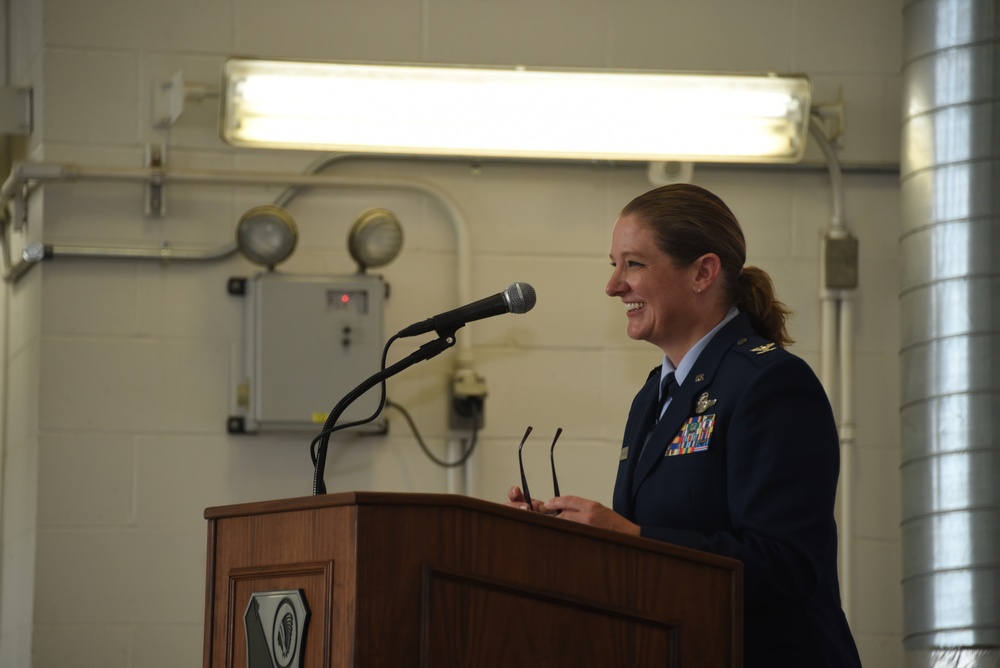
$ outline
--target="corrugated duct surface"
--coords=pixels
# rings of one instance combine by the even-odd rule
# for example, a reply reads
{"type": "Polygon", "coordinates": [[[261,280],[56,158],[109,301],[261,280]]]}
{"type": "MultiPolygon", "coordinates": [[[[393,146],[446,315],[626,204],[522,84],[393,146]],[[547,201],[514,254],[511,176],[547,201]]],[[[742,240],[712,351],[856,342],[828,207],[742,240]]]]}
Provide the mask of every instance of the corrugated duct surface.
{"type": "Polygon", "coordinates": [[[901,186],[903,232],[901,238],[901,330],[904,643],[910,665],[961,668],[1000,666],[1000,235],[1000,4],[995,0],[917,0],[904,5],[904,42],[901,186]]]}

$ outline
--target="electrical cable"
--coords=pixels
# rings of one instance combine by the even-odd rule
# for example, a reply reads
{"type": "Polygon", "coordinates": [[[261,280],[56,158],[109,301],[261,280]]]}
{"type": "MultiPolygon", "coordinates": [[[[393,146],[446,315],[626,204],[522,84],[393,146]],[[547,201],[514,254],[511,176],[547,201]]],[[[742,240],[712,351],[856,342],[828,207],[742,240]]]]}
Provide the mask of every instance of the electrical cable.
{"type": "Polygon", "coordinates": [[[392,342],[399,338],[399,334],[390,338],[383,351],[382,369],[365,380],[341,400],[330,413],[321,432],[312,442],[310,450],[314,465],[313,495],[326,494],[324,478],[330,436],[336,431],[366,423],[374,419],[384,405],[385,397],[385,381],[389,378],[418,362],[431,359],[454,345],[456,341],[453,331],[447,335],[427,342],[405,358],[388,367],[384,367],[388,349],[392,342]],[[381,392],[379,409],[371,416],[364,420],[338,425],[338,420],[349,405],[366,392],[380,384],[381,392]]]}
{"type": "MultiPolygon", "coordinates": [[[[314,439],[310,445],[310,454],[312,463],[315,469],[317,465],[318,457],[316,450],[317,444],[335,432],[344,429],[369,423],[376,419],[386,405],[386,379],[382,379],[380,386],[380,400],[376,409],[372,415],[365,419],[340,425],[325,425],[323,430],[314,439]]],[[[381,358],[380,372],[385,372],[387,356],[390,347],[399,337],[398,333],[389,338],[384,346],[381,358]]]]}
{"type": "Polygon", "coordinates": [[[452,462],[447,462],[439,458],[430,451],[409,412],[402,406],[387,399],[386,407],[395,409],[403,415],[420,447],[426,456],[439,466],[445,468],[452,468],[464,465],[476,448],[478,432],[477,426],[479,415],[477,408],[473,408],[473,424],[467,446],[458,459],[452,462]]]}

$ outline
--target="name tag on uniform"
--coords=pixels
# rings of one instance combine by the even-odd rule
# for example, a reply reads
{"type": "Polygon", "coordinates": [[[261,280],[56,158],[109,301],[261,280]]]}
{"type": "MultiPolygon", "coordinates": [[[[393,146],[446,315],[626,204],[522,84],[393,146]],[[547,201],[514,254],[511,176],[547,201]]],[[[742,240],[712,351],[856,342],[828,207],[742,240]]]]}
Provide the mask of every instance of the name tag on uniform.
{"type": "Polygon", "coordinates": [[[691,417],[683,424],[675,437],[666,449],[665,456],[673,456],[705,451],[708,449],[710,438],[714,428],[715,414],[691,417]]]}

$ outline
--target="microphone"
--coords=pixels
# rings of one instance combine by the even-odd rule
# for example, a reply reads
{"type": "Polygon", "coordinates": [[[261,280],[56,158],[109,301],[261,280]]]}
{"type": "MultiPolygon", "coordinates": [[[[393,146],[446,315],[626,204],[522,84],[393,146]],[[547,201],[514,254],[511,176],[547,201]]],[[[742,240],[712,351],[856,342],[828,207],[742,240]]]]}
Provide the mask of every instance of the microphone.
{"type": "Polygon", "coordinates": [[[447,336],[454,333],[459,328],[470,322],[506,313],[522,314],[532,309],[536,302],[535,290],[531,285],[521,282],[514,282],[500,293],[440,314],[426,320],[412,324],[399,332],[397,337],[408,337],[434,331],[440,336],[447,336]]]}

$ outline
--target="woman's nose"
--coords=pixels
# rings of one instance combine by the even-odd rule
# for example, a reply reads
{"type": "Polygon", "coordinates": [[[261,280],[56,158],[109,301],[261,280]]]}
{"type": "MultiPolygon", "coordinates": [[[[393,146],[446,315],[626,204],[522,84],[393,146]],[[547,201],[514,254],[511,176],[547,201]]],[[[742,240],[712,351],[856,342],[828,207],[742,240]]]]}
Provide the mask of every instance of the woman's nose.
{"type": "Polygon", "coordinates": [[[606,285],[605,291],[607,296],[612,297],[618,294],[620,294],[622,281],[621,280],[617,268],[613,270],[613,271],[606,285]]]}

